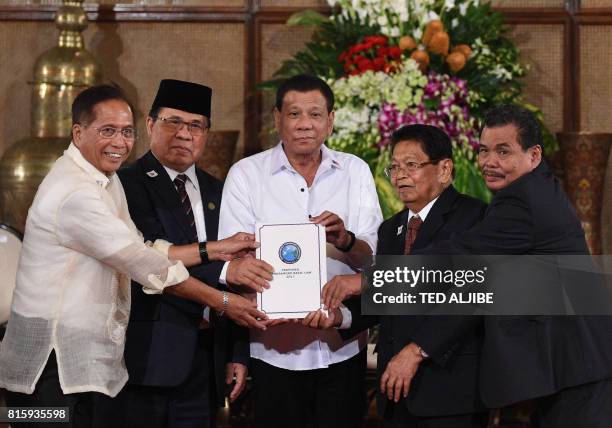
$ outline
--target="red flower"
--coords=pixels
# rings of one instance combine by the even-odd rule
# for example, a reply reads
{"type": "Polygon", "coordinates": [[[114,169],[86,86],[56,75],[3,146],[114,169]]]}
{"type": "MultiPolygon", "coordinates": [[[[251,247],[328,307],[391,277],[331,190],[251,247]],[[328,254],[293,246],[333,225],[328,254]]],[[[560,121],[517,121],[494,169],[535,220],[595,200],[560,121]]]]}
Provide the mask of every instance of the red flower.
{"type": "Polygon", "coordinates": [[[357,64],[359,71],[364,72],[370,70],[374,70],[374,66],[371,60],[363,58],[358,61],[357,64]]]}
{"type": "Polygon", "coordinates": [[[398,60],[401,56],[401,50],[399,47],[395,46],[389,48],[389,55],[394,58],[398,60]]]}
{"type": "Polygon", "coordinates": [[[376,55],[379,57],[386,57],[388,54],[389,56],[389,48],[385,47],[381,47],[377,49],[376,55]]]}
{"type": "Polygon", "coordinates": [[[384,59],[385,58],[378,57],[373,60],[374,67],[376,71],[383,71],[387,63],[386,62],[384,59]]]}
{"type": "Polygon", "coordinates": [[[368,45],[364,44],[358,44],[354,46],[355,50],[355,52],[359,52],[367,50],[369,47],[368,45]]]}
{"type": "Polygon", "coordinates": [[[363,41],[370,42],[376,45],[386,45],[387,43],[387,36],[378,35],[376,36],[366,36],[363,41]]]}

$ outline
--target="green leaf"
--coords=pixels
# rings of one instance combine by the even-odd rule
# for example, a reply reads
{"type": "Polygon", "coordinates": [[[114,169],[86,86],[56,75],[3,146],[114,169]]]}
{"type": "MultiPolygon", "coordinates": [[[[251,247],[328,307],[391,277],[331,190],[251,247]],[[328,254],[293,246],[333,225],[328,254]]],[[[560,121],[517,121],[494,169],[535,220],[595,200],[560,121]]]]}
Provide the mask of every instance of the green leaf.
{"type": "Polygon", "coordinates": [[[298,12],[291,15],[287,21],[287,25],[292,26],[296,26],[300,25],[305,26],[319,26],[325,23],[330,21],[328,16],[322,15],[321,13],[311,10],[306,10],[298,12]]]}

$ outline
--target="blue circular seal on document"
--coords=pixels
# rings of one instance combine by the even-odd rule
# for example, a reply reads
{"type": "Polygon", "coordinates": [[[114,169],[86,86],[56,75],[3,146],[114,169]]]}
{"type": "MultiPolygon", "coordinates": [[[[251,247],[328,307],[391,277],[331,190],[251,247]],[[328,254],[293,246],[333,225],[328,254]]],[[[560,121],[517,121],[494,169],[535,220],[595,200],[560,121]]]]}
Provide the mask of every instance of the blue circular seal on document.
{"type": "Polygon", "coordinates": [[[297,243],[291,242],[287,242],[282,244],[279,250],[279,256],[281,260],[285,263],[290,264],[296,263],[300,259],[301,255],[301,249],[297,243]]]}

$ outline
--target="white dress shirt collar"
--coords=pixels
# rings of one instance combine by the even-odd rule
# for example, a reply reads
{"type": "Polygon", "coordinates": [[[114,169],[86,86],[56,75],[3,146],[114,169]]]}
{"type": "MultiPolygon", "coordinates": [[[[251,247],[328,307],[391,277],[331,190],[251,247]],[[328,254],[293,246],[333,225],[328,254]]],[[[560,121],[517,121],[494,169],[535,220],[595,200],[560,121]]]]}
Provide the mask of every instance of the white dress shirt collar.
{"type": "Polygon", "coordinates": [[[66,155],[71,158],[74,162],[97,182],[102,188],[106,188],[106,187],[110,182],[110,178],[105,174],[100,171],[84,158],[80,151],[72,140],[68,148],[65,152],[66,155]]]}
{"type": "Polygon", "coordinates": [[[409,214],[408,218],[409,220],[414,216],[418,215],[423,222],[425,221],[431,209],[437,200],[438,200],[439,196],[432,200],[426,205],[418,212],[416,212],[416,213],[411,210],[409,210],[409,214]]]}
{"type": "Polygon", "coordinates": [[[198,182],[195,169],[195,165],[192,165],[182,173],[174,170],[162,164],[163,167],[168,174],[172,183],[179,174],[185,174],[188,178],[195,188],[199,190],[198,182]]]}
{"type": "MultiPolygon", "coordinates": [[[[282,141],[272,149],[270,167],[270,176],[281,170],[286,169],[294,172],[295,170],[289,161],[284,150],[282,141]]],[[[321,152],[322,156],[320,168],[323,170],[329,169],[333,167],[342,169],[342,165],[336,154],[323,144],[321,147],[321,152]]]]}

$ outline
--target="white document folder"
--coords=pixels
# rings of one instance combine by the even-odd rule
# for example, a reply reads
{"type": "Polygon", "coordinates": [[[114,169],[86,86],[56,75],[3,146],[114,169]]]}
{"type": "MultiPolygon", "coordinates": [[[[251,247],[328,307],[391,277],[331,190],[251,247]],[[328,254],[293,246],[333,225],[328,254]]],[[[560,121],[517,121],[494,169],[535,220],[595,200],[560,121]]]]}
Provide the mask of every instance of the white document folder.
{"type": "Polygon", "coordinates": [[[270,288],[261,293],[257,293],[258,309],[266,313],[270,319],[287,318],[302,318],[310,312],[315,310],[322,309],[321,292],[327,280],[326,263],[326,236],[324,227],[313,223],[279,224],[266,224],[256,224],[256,240],[261,243],[256,252],[258,258],[263,260],[273,266],[274,270],[273,279],[270,283],[270,288]]]}

